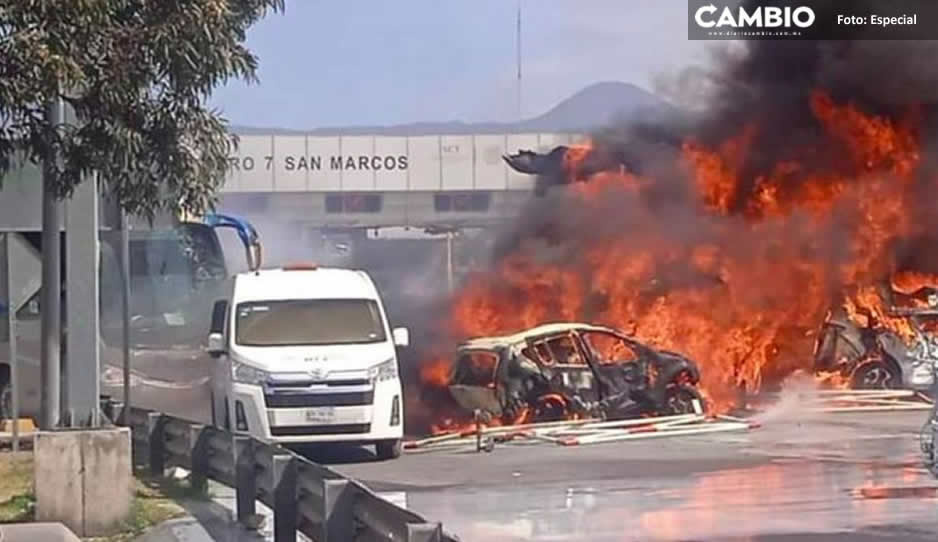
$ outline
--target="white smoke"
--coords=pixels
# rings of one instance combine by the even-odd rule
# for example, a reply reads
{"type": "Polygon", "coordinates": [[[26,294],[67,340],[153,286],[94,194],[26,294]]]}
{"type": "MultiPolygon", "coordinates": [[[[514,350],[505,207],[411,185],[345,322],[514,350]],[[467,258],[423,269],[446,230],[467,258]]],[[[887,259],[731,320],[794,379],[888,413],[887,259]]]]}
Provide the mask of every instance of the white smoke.
{"type": "Polygon", "coordinates": [[[816,415],[816,410],[812,410],[812,405],[815,405],[820,397],[818,393],[820,387],[816,379],[809,374],[799,371],[786,378],[783,382],[776,402],[754,417],[755,421],[762,424],[778,422],[801,421],[812,415],[816,415]]]}

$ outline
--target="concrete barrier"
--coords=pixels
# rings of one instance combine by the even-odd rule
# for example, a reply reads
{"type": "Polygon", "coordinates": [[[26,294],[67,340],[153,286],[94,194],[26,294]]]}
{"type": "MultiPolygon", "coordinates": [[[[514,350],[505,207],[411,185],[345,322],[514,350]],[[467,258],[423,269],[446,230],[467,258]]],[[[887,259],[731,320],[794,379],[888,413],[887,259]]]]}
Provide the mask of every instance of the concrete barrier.
{"type": "Polygon", "coordinates": [[[87,430],[40,431],[35,435],[34,454],[34,483],[36,498],[36,520],[61,522],[81,537],[104,536],[119,532],[129,516],[133,489],[130,430],[125,427],[87,430]]]}
{"type": "Polygon", "coordinates": [[[26,524],[12,524],[0,525],[0,541],[5,542],[80,542],[79,537],[61,523],[30,523],[26,524]]]}

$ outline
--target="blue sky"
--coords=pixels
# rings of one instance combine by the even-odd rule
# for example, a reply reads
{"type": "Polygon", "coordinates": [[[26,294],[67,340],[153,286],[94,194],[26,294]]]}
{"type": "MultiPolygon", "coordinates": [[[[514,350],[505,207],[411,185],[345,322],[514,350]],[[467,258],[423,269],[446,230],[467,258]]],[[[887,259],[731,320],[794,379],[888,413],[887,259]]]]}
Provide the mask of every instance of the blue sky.
{"type": "MultiPolygon", "coordinates": [[[[518,0],[288,0],[286,13],[270,15],[249,31],[248,44],[260,58],[259,84],[249,86],[237,81],[217,90],[212,101],[233,124],[304,129],[326,126],[379,125],[421,121],[505,121],[517,118],[515,29],[518,0]]],[[[686,41],[687,3],[668,0],[522,0],[523,117],[538,115],[591,82],[611,80],[625,81],[652,90],[657,77],[672,75],[689,65],[706,61],[701,42],[686,41]]]]}

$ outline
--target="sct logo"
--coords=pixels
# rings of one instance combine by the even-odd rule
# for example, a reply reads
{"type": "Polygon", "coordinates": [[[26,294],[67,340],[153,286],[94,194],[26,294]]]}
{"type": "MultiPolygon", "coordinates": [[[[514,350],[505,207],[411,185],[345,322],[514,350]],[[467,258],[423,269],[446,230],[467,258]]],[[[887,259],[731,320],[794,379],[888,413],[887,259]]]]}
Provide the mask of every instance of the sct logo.
{"type": "Polygon", "coordinates": [[[811,26],[815,20],[815,13],[810,7],[804,6],[793,8],[789,6],[781,7],[757,7],[750,13],[740,5],[735,13],[729,6],[724,6],[721,12],[714,4],[699,7],[695,13],[695,20],[698,26],[705,28],[719,28],[723,27],[740,28],[775,28],[796,26],[800,28],[806,28],[811,26]],[[720,11],[719,18],[714,16],[720,11]]]}

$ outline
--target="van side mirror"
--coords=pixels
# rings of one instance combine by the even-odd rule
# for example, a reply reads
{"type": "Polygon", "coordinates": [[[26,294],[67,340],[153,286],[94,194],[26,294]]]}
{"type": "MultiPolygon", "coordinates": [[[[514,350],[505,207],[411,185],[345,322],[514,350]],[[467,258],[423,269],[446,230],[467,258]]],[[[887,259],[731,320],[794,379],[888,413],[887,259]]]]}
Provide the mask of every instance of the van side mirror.
{"type": "Polygon", "coordinates": [[[208,344],[207,351],[213,358],[217,358],[226,352],[224,337],[223,333],[213,332],[208,335],[208,344]]]}
{"type": "Polygon", "coordinates": [[[394,344],[399,347],[409,347],[409,330],[406,328],[394,328],[392,332],[394,344]]]}
{"type": "Polygon", "coordinates": [[[211,317],[210,330],[211,333],[224,333],[226,322],[227,317],[228,303],[226,300],[219,300],[214,303],[211,317]]]}

